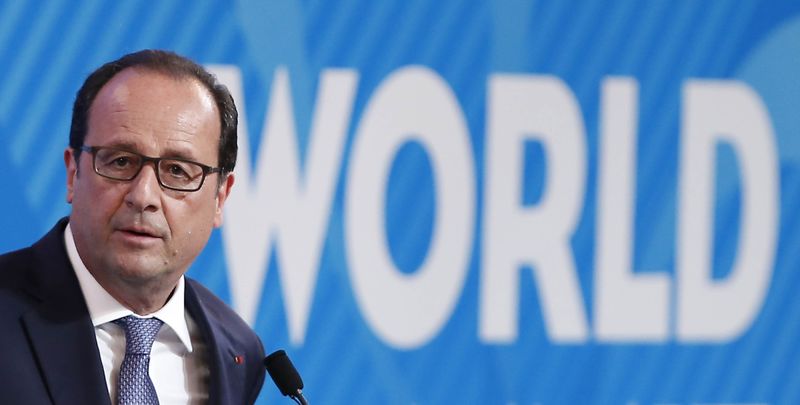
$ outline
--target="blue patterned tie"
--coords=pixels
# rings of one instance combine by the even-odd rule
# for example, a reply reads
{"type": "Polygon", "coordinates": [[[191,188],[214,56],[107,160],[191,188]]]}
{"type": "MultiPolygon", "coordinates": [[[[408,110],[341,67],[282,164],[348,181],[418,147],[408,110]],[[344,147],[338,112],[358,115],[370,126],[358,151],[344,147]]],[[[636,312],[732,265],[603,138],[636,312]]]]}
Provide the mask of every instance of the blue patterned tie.
{"type": "Polygon", "coordinates": [[[124,329],[126,338],[126,350],[119,374],[117,396],[117,405],[159,405],[155,389],[149,375],[150,352],[156,336],[163,322],[156,318],[139,318],[131,315],[113,321],[124,329]]]}

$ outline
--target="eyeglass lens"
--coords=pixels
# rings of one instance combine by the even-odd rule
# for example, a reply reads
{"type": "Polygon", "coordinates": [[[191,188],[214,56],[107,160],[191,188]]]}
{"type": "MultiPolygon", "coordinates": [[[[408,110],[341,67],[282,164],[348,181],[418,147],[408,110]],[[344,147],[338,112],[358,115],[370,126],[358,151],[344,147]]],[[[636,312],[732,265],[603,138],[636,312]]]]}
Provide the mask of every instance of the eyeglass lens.
{"type": "MultiPolygon", "coordinates": [[[[104,148],[98,148],[95,154],[94,161],[95,170],[99,174],[106,177],[119,180],[131,180],[136,176],[145,162],[146,158],[138,154],[126,151],[104,148]]],[[[204,170],[199,164],[175,159],[155,159],[158,161],[157,168],[157,176],[161,184],[165,187],[182,190],[194,190],[200,187],[204,178],[204,170]]]]}

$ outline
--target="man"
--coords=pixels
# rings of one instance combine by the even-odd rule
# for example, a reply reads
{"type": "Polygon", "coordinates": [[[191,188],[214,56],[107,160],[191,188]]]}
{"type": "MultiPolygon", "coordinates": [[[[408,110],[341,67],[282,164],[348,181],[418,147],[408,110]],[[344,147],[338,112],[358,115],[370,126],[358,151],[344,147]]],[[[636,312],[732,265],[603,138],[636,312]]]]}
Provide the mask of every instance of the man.
{"type": "Polygon", "coordinates": [[[147,50],[127,55],[96,70],[86,79],[75,100],[69,146],[64,153],[67,175],[67,198],[73,212],[33,246],[0,257],[0,402],[11,404],[49,404],[174,403],[249,404],[255,401],[264,379],[262,344],[253,331],[230,309],[205,288],[183,275],[208,241],[212,229],[222,224],[223,206],[234,182],[237,115],[230,93],[199,65],[173,53],[147,50]]]}

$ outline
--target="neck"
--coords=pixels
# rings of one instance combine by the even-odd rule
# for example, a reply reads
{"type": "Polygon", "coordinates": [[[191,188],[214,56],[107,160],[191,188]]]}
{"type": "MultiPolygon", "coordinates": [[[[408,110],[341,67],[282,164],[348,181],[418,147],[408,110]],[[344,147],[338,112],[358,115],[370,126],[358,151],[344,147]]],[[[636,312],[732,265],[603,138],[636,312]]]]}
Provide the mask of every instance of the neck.
{"type": "Polygon", "coordinates": [[[131,282],[105,283],[97,279],[101,286],[115,299],[124,306],[138,315],[142,316],[151,314],[157,311],[163,307],[171,297],[177,286],[179,278],[175,280],[162,280],[156,281],[150,280],[146,282],[131,282]]]}

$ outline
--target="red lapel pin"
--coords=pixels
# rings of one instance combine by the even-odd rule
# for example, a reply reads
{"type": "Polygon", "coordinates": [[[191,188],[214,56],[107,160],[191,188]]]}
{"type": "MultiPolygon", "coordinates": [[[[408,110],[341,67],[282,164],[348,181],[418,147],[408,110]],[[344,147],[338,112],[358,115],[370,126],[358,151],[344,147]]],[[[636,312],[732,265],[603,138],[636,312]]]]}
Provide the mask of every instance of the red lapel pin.
{"type": "Polygon", "coordinates": [[[234,362],[239,365],[242,364],[243,364],[244,360],[243,356],[239,355],[235,355],[237,356],[234,356],[234,362]]]}

